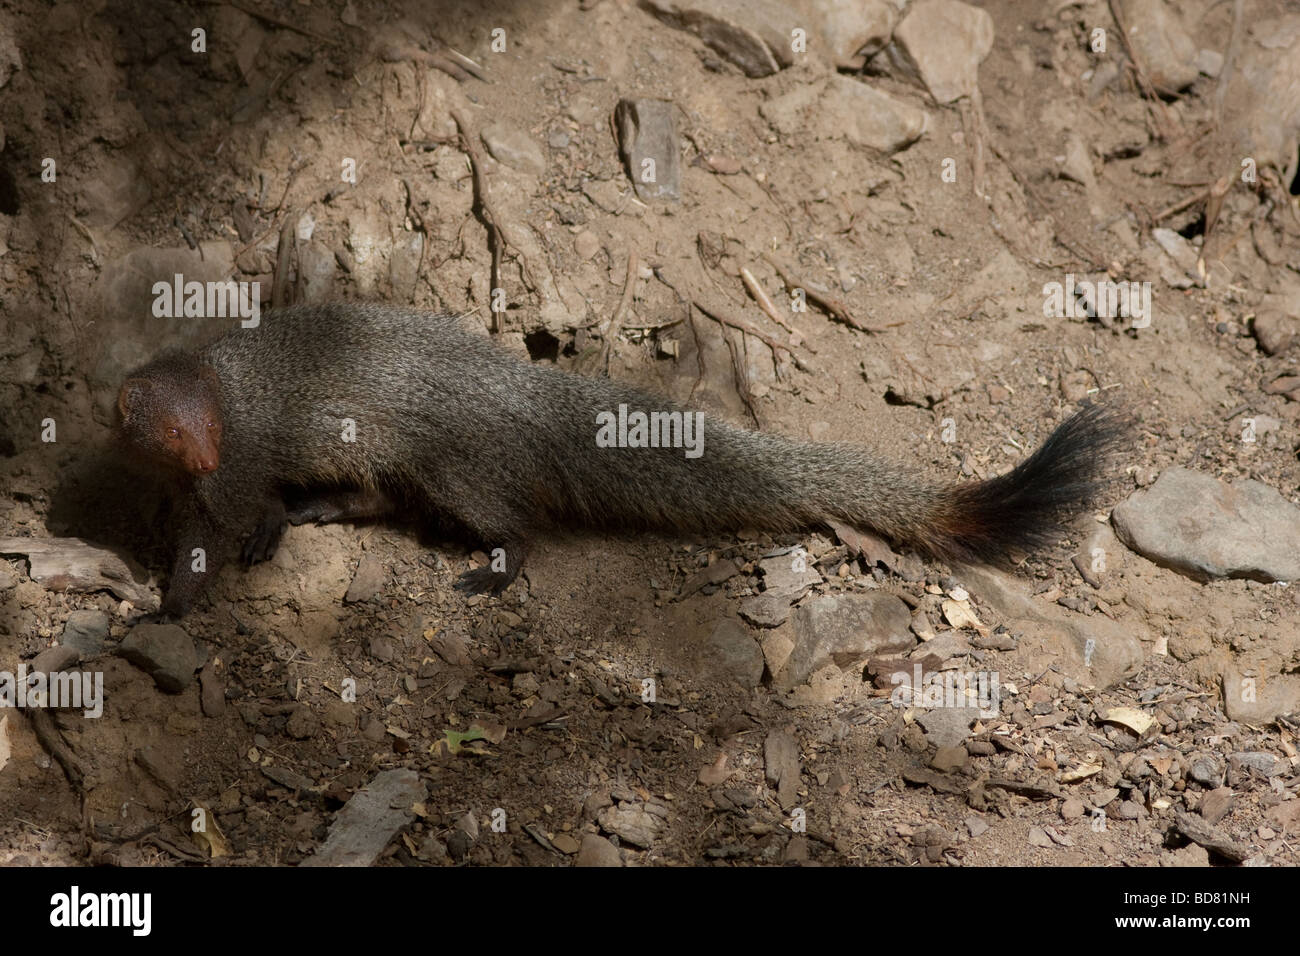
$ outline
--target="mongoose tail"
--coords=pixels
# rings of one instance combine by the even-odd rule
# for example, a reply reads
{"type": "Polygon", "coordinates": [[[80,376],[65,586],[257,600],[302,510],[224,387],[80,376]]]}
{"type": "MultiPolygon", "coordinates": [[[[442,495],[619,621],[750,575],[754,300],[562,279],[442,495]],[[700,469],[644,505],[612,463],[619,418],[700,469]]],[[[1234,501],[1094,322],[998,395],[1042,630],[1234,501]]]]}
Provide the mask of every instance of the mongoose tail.
{"type": "MultiPolygon", "coordinates": [[[[609,449],[587,457],[592,465],[567,489],[564,512],[553,517],[586,525],[625,526],[683,532],[753,528],[770,531],[796,531],[825,524],[827,518],[879,533],[940,559],[985,563],[1048,546],[1056,540],[1066,519],[1088,507],[1097,497],[1126,432],[1127,415],[1113,407],[1089,405],[1056,428],[1034,453],[1005,475],[983,481],[940,485],[859,444],[803,442],[705,419],[703,455],[693,460],[669,449],[609,449]]],[[[614,391],[606,401],[647,402],[649,397],[602,381],[592,389],[614,391]]]]}

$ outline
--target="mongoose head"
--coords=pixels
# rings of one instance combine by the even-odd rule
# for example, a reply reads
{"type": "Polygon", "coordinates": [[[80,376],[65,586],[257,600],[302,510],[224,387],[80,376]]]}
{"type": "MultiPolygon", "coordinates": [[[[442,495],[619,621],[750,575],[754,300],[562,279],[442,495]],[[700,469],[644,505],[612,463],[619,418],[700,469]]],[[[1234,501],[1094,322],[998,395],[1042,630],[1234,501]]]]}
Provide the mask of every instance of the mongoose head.
{"type": "Polygon", "coordinates": [[[197,477],[211,474],[219,467],[223,426],[220,381],[214,369],[184,355],[167,355],[141,368],[124,382],[117,398],[121,419],[119,431],[138,453],[163,467],[197,477]]]}

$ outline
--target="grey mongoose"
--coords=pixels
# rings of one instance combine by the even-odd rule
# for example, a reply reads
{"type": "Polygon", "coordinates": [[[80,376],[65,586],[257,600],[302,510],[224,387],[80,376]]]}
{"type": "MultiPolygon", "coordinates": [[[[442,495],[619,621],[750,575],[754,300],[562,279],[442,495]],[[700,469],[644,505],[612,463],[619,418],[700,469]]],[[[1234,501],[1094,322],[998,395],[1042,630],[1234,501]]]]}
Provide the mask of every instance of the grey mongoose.
{"type": "Polygon", "coordinates": [[[755,529],[777,532],[814,528],[831,519],[884,535],[942,559],[985,561],[1051,543],[1062,518],[1089,505],[1107,474],[1107,461],[1122,439],[1124,417],[1105,406],[1088,405],[1058,427],[1038,450],[1007,474],[983,481],[936,484],[858,444],[805,442],[705,419],[703,454],[689,458],[680,447],[599,447],[597,416],[620,409],[686,413],[682,406],[626,385],[523,361],[449,316],[383,304],[303,305],[267,313],[256,328],[232,330],[196,353],[167,351],[129,376],[118,394],[120,444],[172,483],[175,560],[161,612],[172,617],[186,614],[241,538],[246,561],[273,555],[286,522],[377,517],[400,506],[454,521],[497,555],[497,563],[465,573],[458,586],[467,591],[500,593],[515,579],[535,534],[556,526],[679,532],[755,529]],[[287,510],[286,489],[309,489],[308,498],[287,510]],[[194,563],[195,548],[203,548],[206,564],[194,563]]]}

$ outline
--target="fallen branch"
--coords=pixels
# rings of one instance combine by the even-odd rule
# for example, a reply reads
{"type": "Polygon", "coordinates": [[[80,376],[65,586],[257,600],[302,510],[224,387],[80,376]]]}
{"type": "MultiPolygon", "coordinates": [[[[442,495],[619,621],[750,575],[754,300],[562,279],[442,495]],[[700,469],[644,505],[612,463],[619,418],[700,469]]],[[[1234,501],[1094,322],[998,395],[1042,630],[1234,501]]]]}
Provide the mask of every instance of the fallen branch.
{"type": "Polygon", "coordinates": [[[630,248],[627,263],[627,271],[623,293],[612,317],[606,333],[600,360],[600,366],[604,375],[609,376],[609,362],[613,345],[622,330],[624,317],[632,299],[634,287],[640,265],[638,256],[635,250],[630,248]]]}

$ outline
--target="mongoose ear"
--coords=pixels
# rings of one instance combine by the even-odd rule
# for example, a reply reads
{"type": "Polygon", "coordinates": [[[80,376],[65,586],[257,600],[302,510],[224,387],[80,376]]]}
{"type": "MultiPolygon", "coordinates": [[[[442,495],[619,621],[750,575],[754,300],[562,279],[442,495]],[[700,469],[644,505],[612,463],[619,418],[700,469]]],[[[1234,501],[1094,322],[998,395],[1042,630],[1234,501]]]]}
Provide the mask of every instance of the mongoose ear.
{"type": "Polygon", "coordinates": [[[121,387],[118,398],[118,408],[124,420],[129,418],[131,408],[135,406],[142,400],[152,387],[152,383],[148,379],[140,378],[132,378],[126,380],[121,387]]]}

